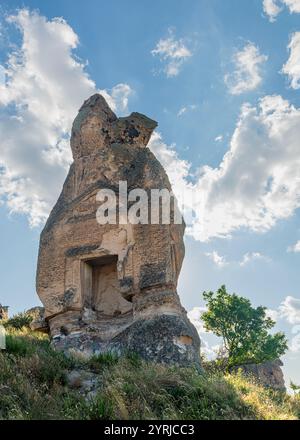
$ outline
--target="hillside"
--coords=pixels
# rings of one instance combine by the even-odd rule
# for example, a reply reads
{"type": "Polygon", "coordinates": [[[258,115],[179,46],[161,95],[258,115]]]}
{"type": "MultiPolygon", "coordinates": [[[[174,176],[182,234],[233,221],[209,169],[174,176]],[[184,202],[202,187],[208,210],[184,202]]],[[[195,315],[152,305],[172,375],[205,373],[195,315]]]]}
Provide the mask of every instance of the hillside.
{"type": "Polygon", "coordinates": [[[119,359],[111,355],[100,356],[89,361],[70,359],[52,350],[47,336],[31,332],[25,328],[18,330],[9,328],[7,332],[7,350],[0,353],[0,419],[161,419],[168,420],[172,419],[191,420],[240,419],[287,420],[300,418],[300,399],[265,389],[238,374],[224,376],[217,373],[208,373],[200,375],[192,369],[182,369],[147,364],[132,354],[119,359]]]}

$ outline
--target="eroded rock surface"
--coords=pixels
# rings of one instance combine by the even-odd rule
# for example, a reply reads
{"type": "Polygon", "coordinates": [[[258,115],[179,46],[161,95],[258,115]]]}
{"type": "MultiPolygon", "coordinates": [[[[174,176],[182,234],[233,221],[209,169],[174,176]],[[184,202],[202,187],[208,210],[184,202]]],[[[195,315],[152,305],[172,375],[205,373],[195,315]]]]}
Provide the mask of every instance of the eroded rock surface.
{"type": "Polygon", "coordinates": [[[279,359],[273,361],[269,361],[259,364],[252,364],[244,365],[240,367],[244,374],[252,376],[259,382],[264,386],[278,390],[284,391],[286,390],[283,372],[281,368],[283,365],[282,361],[279,359]]]}
{"type": "Polygon", "coordinates": [[[2,306],[0,302],[0,320],[3,320],[4,321],[8,319],[8,308],[10,307],[6,306],[2,306]]]}
{"type": "Polygon", "coordinates": [[[171,189],[168,178],[163,168],[147,146],[150,137],[157,124],[145,116],[135,112],[124,118],[117,118],[101,95],[96,94],[85,102],[73,124],[71,145],[74,161],[71,166],[60,196],[52,211],[41,235],[37,275],[37,291],[45,309],[45,313],[54,345],[64,350],[79,351],[86,357],[106,351],[115,351],[119,354],[129,350],[137,352],[145,359],[182,365],[199,364],[199,352],[200,342],[197,332],[187,318],[176,291],[178,278],[184,256],[184,224],[111,224],[99,225],[96,220],[96,212],[100,205],[96,198],[99,189],[113,189],[118,197],[119,181],[127,181],[128,191],[136,188],[151,189],[171,189]]]}
{"type": "Polygon", "coordinates": [[[36,331],[45,332],[43,333],[48,333],[48,325],[46,320],[45,319],[45,311],[44,307],[36,306],[26,311],[26,314],[32,318],[30,325],[31,330],[36,331]]]}

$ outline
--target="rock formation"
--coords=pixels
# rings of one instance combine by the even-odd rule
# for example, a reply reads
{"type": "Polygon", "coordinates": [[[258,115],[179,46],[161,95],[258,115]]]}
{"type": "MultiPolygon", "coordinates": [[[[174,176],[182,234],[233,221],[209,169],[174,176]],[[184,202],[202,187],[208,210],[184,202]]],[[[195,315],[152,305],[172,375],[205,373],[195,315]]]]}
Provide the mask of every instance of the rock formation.
{"type": "Polygon", "coordinates": [[[4,320],[3,321],[8,319],[8,311],[9,307],[7,306],[2,306],[0,302],[0,320],[4,320]]]}
{"type": "Polygon", "coordinates": [[[49,330],[48,325],[45,319],[45,312],[44,308],[39,306],[36,306],[31,308],[25,312],[27,316],[29,316],[32,320],[30,324],[30,326],[31,330],[36,331],[45,332],[43,333],[48,333],[49,330]]]}
{"type": "MultiPolygon", "coordinates": [[[[157,123],[138,112],[124,118],[117,118],[101,95],[95,94],[84,103],[73,123],[71,145],[74,161],[71,166],[60,196],[41,234],[37,274],[37,292],[45,308],[45,314],[54,346],[60,349],[80,352],[85,356],[112,350],[118,353],[135,352],[145,359],[181,365],[199,364],[200,341],[197,332],[187,318],[176,291],[178,278],[184,256],[184,224],[164,224],[160,219],[159,224],[121,224],[120,217],[115,224],[99,224],[96,220],[96,212],[100,205],[96,195],[100,189],[114,190],[120,205],[119,182],[127,182],[127,191],[141,187],[149,193],[151,189],[171,189],[168,178],[163,168],[146,145],[157,123]]],[[[174,221],[174,205],[170,215],[174,221]]]]}
{"type": "Polygon", "coordinates": [[[266,387],[276,389],[274,390],[286,391],[285,383],[284,378],[283,372],[281,368],[283,365],[282,360],[278,359],[273,361],[267,361],[263,363],[259,364],[248,364],[235,368],[235,370],[242,369],[243,374],[251,376],[255,378],[261,384],[266,387]]]}

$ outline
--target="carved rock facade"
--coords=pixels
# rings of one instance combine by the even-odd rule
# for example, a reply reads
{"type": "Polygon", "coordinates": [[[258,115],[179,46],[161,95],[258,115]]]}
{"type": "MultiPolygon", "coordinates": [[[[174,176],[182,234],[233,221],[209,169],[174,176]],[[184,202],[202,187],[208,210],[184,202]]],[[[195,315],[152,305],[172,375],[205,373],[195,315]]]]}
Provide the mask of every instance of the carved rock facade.
{"type": "Polygon", "coordinates": [[[78,352],[88,356],[106,351],[127,352],[136,352],[145,359],[182,365],[195,364],[199,366],[199,354],[200,342],[197,332],[187,318],[176,291],[178,278],[184,256],[184,224],[110,224],[100,225],[96,220],[96,213],[100,203],[95,199],[99,189],[112,189],[118,195],[119,181],[127,181],[128,191],[140,187],[148,192],[152,189],[171,189],[168,178],[163,168],[146,145],[157,123],[136,112],[125,118],[117,118],[101,95],[95,94],[83,104],[73,124],[71,140],[71,145],[74,161],[71,166],[60,196],[41,234],[37,275],[37,292],[45,308],[45,317],[48,323],[53,343],[57,348],[78,352]]]}

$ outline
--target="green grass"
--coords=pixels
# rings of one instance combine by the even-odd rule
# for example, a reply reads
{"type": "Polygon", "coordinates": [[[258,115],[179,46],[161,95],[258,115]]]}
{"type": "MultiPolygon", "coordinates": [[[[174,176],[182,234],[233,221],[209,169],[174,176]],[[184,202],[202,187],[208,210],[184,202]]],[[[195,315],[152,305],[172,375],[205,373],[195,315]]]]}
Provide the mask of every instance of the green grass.
{"type": "Polygon", "coordinates": [[[182,369],[146,363],[133,353],[120,358],[112,354],[100,355],[87,362],[68,358],[52,349],[46,336],[38,333],[34,334],[24,327],[20,330],[7,326],[8,335],[7,342],[7,350],[0,353],[0,419],[115,419],[161,419],[168,420],[177,419],[181,420],[192,419],[208,420],[225,419],[236,420],[240,419],[285,420],[300,418],[300,396],[295,397],[266,389],[239,374],[227,375],[214,370],[202,375],[192,368],[182,369]],[[75,368],[89,370],[99,375],[101,387],[93,399],[87,400],[76,390],[69,389],[66,384],[66,373],[75,368]]]}
{"type": "Polygon", "coordinates": [[[116,364],[119,360],[118,356],[114,353],[107,352],[109,353],[105,353],[93,356],[87,363],[87,365],[92,371],[97,372],[101,372],[106,367],[112,366],[116,364]]]}

